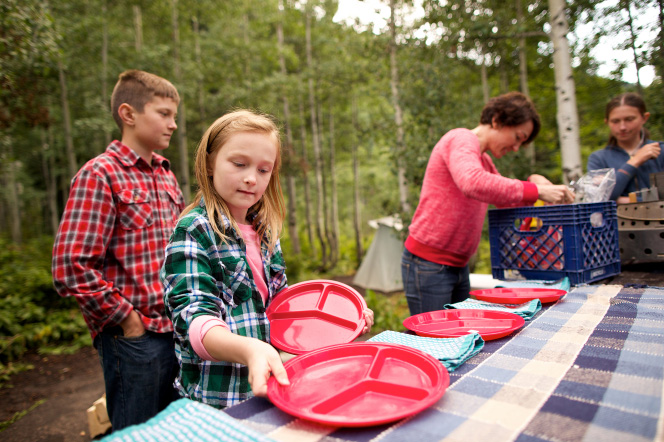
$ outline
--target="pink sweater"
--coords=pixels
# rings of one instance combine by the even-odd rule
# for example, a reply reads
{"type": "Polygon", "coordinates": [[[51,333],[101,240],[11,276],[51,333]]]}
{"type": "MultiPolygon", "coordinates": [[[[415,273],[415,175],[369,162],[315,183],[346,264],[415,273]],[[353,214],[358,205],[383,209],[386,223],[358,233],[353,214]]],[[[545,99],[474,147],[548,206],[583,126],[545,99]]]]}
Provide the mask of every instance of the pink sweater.
{"type": "Polygon", "coordinates": [[[536,185],[530,182],[502,177],[497,170],[488,154],[481,152],[479,140],[475,134],[467,129],[454,129],[445,134],[434,148],[427,166],[420,195],[420,200],[409,229],[409,234],[405,246],[413,254],[429,261],[457,267],[465,266],[477,249],[488,205],[492,204],[498,207],[504,207],[533,204],[537,199],[538,193],[536,185]]]}

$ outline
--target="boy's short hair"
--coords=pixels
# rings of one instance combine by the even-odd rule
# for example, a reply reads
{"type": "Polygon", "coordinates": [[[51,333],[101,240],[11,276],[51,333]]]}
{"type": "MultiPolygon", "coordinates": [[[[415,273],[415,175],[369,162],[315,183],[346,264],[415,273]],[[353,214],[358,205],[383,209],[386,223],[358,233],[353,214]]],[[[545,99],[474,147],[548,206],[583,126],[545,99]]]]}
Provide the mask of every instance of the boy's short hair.
{"type": "Polygon", "coordinates": [[[111,107],[113,117],[121,131],[123,130],[123,124],[118,112],[120,104],[127,103],[139,112],[143,112],[144,106],[156,96],[173,99],[178,105],[180,100],[177,90],[173,84],[167,80],[154,74],[138,70],[127,70],[120,74],[111,96],[111,107]]]}

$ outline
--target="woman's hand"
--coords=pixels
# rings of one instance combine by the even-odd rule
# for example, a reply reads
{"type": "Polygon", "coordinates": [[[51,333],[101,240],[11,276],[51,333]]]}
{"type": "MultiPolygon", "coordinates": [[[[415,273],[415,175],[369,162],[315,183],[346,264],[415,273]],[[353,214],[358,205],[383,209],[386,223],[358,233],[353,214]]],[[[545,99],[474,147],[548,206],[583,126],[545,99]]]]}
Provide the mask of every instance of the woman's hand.
{"type": "Polygon", "coordinates": [[[647,161],[651,159],[655,159],[659,157],[661,150],[660,146],[658,142],[654,142],[643,146],[639,149],[636,152],[630,159],[627,163],[637,168],[647,161]]]}
{"type": "Polygon", "coordinates": [[[545,184],[541,185],[537,185],[539,199],[552,204],[566,204],[574,202],[575,196],[573,192],[565,185],[548,185],[545,184]]]}
{"type": "Polygon", "coordinates": [[[372,326],[374,322],[374,314],[372,310],[368,308],[363,309],[363,314],[365,322],[365,326],[362,332],[362,334],[368,333],[372,326]]]}

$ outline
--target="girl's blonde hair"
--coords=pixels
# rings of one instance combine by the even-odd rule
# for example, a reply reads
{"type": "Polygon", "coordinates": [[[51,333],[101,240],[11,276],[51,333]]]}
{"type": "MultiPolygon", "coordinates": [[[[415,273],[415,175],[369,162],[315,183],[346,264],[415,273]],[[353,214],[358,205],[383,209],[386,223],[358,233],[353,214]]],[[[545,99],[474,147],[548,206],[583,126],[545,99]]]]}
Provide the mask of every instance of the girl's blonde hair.
{"type": "Polygon", "coordinates": [[[224,227],[219,218],[220,214],[224,214],[230,221],[235,230],[239,231],[237,223],[233,218],[227,204],[215,189],[212,178],[209,171],[214,169],[212,162],[216,154],[224,145],[232,135],[244,132],[265,134],[273,137],[277,148],[277,155],[270,179],[263,197],[248,210],[247,214],[250,219],[254,215],[252,224],[262,242],[267,238],[267,246],[271,252],[279,239],[285,215],[285,205],[279,177],[279,171],[281,163],[281,149],[280,132],[274,121],[267,115],[258,113],[248,110],[238,110],[224,115],[216,120],[205,132],[198,146],[195,158],[195,174],[199,187],[193,202],[185,208],[181,216],[185,215],[200,204],[203,197],[210,222],[214,230],[225,243],[228,239],[224,227]]]}

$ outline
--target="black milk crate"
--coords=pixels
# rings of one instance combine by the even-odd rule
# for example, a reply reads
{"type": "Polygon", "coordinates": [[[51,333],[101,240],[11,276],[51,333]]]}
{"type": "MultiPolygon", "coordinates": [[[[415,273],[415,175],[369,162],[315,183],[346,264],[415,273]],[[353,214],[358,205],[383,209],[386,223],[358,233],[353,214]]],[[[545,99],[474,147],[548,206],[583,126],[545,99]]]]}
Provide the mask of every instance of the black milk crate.
{"type": "Polygon", "coordinates": [[[489,228],[492,274],[495,279],[510,279],[516,272],[527,279],[556,280],[567,276],[573,286],[606,278],[620,273],[620,255],[616,208],[614,200],[606,202],[573,204],[489,210],[489,228]]]}

